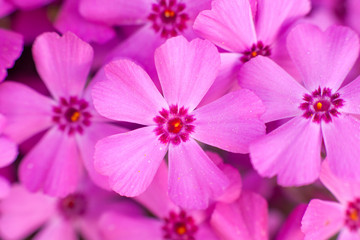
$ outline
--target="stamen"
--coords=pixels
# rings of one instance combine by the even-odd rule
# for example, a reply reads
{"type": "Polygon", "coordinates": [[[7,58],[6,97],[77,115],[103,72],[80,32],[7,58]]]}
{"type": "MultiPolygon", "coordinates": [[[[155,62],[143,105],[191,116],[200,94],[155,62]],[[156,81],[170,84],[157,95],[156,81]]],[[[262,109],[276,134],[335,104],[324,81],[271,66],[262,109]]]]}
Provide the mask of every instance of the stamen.
{"type": "Polygon", "coordinates": [[[319,102],[316,104],[317,110],[321,110],[322,106],[322,104],[323,103],[319,102]]]}
{"type": "Polygon", "coordinates": [[[252,45],[250,49],[241,53],[244,55],[239,59],[244,63],[248,61],[252,58],[256,57],[259,55],[265,56],[269,56],[271,55],[271,51],[269,46],[264,46],[264,44],[260,41],[257,43],[252,45]]]}

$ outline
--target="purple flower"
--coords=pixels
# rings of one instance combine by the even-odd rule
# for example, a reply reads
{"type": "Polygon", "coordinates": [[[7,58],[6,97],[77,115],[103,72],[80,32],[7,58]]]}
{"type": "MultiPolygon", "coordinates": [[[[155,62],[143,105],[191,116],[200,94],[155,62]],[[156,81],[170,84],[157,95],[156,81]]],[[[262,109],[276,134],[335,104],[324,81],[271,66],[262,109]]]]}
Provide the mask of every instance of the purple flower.
{"type": "Polygon", "coordinates": [[[360,228],[360,183],[357,181],[343,181],[334,175],[328,165],[327,161],[324,161],[320,175],[320,180],[333,194],[339,201],[339,203],[331,201],[327,201],[316,199],[311,200],[302,219],[302,228],[301,228],[305,235],[305,240],[315,239],[322,240],[328,239],[333,235],[340,231],[338,239],[341,240],[359,240],[360,238],[359,234],[360,228]]]}
{"type": "Polygon", "coordinates": [[[309,184],[317,179],[320,169],[322,142],[324,145],[331,170],[338,176],[344,178],[359,179],[359,167],[360,149],[358,145],[360,138],[360,122],[355,115],[359,113],[359,91],[360,77],[355,80],[347,86],[339,88],[358,56],[359,48],[359,38],[350,28],[336,26],[330,27],[325,33],[313,25],[303,24],[294,28],[287,38],[287,48],[302,77],[303,85],[298,82],[268,58],[260,57],[256,58],[244,65],[240,72],[240,85],[254,91],[264,102],[267,108],[262,118],[266,122],[288,118],[292,118],[280,127],[256,141],[250,147],[251,160],[254,166],[261,175],[269,177],[277,175],[279,184],[287,186],[309,184]]]}
{"type": "Polygon", "coordinates": [[[228,151],[244,153],[248,152],[249,143],[264,134],[264,125],[257,119],[264,110],[260,100],[251,92],[246,89],[231,93],[205,106],[195,109],[215,79],[220,63],[219,54],[216,49],[210,42],[197,39],[189,43],[182,37],[176,37],[169,40],[155,51],[155,61],[164,96],[163,98],[149,77],[140,67],[128,60],[120,60],[112,62],[105,67],[107,78],[95,85],[92,92],[95,105],[100,114],[111,119],[137,123],[147,126],[127,133],[111,136],[98,142],[95,153],[95,166],[103,174],[109,177],[111,187],[121,195],[136,196],[142,193],[150,184],[165,154],[169,149],[169,195],[174,202],[184,208],[206,208],[210,199],[221,194],[228,185],[228,180],[203,151],[195,139],[228,151]]]}
{"type": "Polygon", "coordinates": [[[64,196],[74,191],[82,174],[84,165],[92,179],[103,187],[107,187],[107,179],[96,172],[93,167],[93,156],[94,146],[97,140],[104,137],[124,130],[108,123],[105,119],[99,116],[93,108],[91,103],[88,89],[84,89],[93,56],[92,47],[71,33],[67,33],[61,37],[55,33],[45,33],[38,37],[33,46],[33,54],[37,69],[53,98],[46,97],[36,92],[23,84],[8,81],[0,84],[0,110],[7,118],[7,126],[4,133],[19,143],[40,132],[47,130],[44,135],[34,148],[22,159],[19,171],[19,177],[22,183],[31,191],[43,190],[47,194],[58,196],[64,196]]]}

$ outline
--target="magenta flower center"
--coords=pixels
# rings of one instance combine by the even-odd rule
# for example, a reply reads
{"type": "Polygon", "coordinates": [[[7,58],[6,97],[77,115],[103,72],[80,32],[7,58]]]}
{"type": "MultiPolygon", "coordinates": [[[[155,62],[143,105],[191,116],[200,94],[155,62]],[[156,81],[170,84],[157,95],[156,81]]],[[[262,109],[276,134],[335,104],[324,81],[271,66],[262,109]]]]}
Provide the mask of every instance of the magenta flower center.
{"type": "Polygon", "coordinates": [[[71,96],[68,100],[62,97],[59,102],[58,106],[53,106],[53,115],[52,120],[58,125],[60,130],[65,131],[70,135],[71,135],[77,132],[81,134],[83,133],[83,129],[91,124],[91,118],[92,116],[89,111],[88,106],[88,102],[82,99],[79,99],[75,96],[71,96]]]}
{"type": "Polygon", "coordinates": [[[332,94],[330,88],[322,88],[324,89],[319,88],[312,92],[312,94],[305,94],[303,98],[304,102],[299,106],[304,112],[303,117],[307,118],[305,119],[313,118],[313,122],[320,123],[322,120],[328,123],[332,121],[332,117],[336,117],[341,113],[337,110],[342,107],[344,103],[343,99],[341,99],[339,93],[332,94]]]}
{"type": "Polygon", "coordinates": [[[183,107],[179,109],[177,105],[172,105],[169,110],[163,109],[159,112],[159,115],[154,118],[154,122],[157,124],[157,128],[155,130],[155,134],[159,137],[159,141],[165,144],[170,143],[177,145],[182,141],[184,142],[188,140],[191,133],[195,130],[195,126],[191,124],[195,121],[195,118],[191,115],[188,114],[188,110],[183,107]]]}
{"type": "Polygon", "coordinates": [[[77,193],[73,193],[75,194],[70,194],[64,198],[60,199],[58,202],[58,208],[62,215],[67,219],[71,219],[84,215],[86,211],[87,206],[87,202],[85,197],[83,194],[77,193]]]}
{"type": "Polygon", "coordinates": [[[353,202],[349,202],[348,205],[347,209],[345,215],[346,213],[345,221],[345,225],[352,231],[357,231],[360,227],[360,199],[358,198],[353,202]]]}
{"type": "Polygon", "coordinates": [[[186,5],[183,3],[177,3],[177,0],[161,0],[157,3],[152,5],[152,13],[147,18],[152,22],[152,26],[155,32],[159,32],[163,38],[167,38],[179,35],[183,30],[187,28],[187,21],[189,20],[189,16],[184,12],[186,5]]]}
{"type": "Polygon", "coordinates": [[[269,46],[266,46],[260,41],[259,40],[257,44],[253,44],[251,48],[250,49],[243,52],[242,51],[243,56],[240,59],[243,63],[248,62],[250,59],[255,57],[259,55],[266,56],[270,56],[271,54],[271,50],[269,46]]]}
{"type": "Polygon", "coordinates": [[[195,240],[194,236],[198,229],[198,228],[193,219],[191,216],[187,215],[185,211],[181,211],[180,213],[176,213],[172,211],[171,210],[168,217],[164,219],[164,224],[162,228],[163,230],[164,235],[163,236],[165,240],[195,240]]]}

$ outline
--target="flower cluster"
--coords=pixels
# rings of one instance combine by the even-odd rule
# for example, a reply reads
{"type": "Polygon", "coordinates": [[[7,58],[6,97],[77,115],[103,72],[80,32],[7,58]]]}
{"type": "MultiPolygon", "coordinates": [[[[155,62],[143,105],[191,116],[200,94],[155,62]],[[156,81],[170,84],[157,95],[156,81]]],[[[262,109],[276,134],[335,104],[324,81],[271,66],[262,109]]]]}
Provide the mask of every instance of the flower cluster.
{"type": "Polygon", "coordinates": [[[91,240],[324,240],[329,239],[360,240],[360,65],[360,2],[355,0],[57,0],[1,0],[0,8],[0,239],[9,240],[42,239],[91,240]]]}

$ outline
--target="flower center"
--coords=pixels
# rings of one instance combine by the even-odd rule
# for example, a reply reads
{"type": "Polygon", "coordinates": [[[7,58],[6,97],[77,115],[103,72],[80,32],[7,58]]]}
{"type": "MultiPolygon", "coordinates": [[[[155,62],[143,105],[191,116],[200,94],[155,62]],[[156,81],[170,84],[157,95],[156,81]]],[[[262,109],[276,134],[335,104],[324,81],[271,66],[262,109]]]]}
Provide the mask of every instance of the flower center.
{"type": "Polygon", "coordinates": [[[251,48],[250,49],[243,52],[242,51],[243,56],[240,59],[243,63],[248,62],[250,59],[255,57],[259,55],[266,56],[270,56],[271,54],[271,50],[269,46],[264,46],[264,44],[260,41],[259,40],[257,44],[253,44],[251,48]]]}
{"type": "Polygon", "coordinates": [[[152,5],[152,12],[147,18],[152,22],[152,26],[155,32],[159,32],[163,38],[167,38],[179,35],[183,30],[187,28],[187,21],[189,20],[189,16],[183,11],[187,6],[183,3],[177,3],[177,0],[161,0],[157,3],[152,5]]]}
{"type": "Polygon", "coordinates": [[[86,211],[87,204],[86,199],[84,195],[79,193],[73,193],[75,194],[70,194],[64,198],[60,199],[58,202],[58,208],[64,217],[67,219],[75,218],[84,215],[86,211]]]}
{"type": "Polygon", "coordinates": [[[345,225],[352,231],[357,231],[360,227],[360,199],[358,198],[353,202],[349,202],[348,205],[345,215],[346,215],[345,220],[345,225]]]}
{"type": "Polygon", "coordinates": [[[180,211],[180,213],[176,213],[172,211],[168,214],[170,215],[164,219],[164,224],[162,228],[164,233],[163,238],[166,240],[191,240],[195,239],[194,236],[198,229],[197,225],[195,224],[194,219],[190,216],[184,211],[180,211]]]}
{"type": "Polygon", "coordinates": [[[177,145],[182,141],[184,142],[188,140],[191,133],[195,130],[195,126],[191,124],[195,121],[195,118],[191,115],[188,114],[188,110],[183,107],[179,109],[177,105],[173,105],[168,109],[170,110],[162,109],[157,116],[153,119],[157,126],[155,130],[155,134],[159,137],[159,141],[165,144],[170,143],[177,145]]]}
{"type": "Polygon", "coordinates": [[[332,122],[332,117],[336,117],[341,113],[337,110],[342,107],[344,103],[343,99],[341,99],[339,93],[332,94],[330,88],[323,88],[319,87],[319,88],[312,92],[312,94],[305,94],[303,97],[304,102],[300,104],[299,108],[305,111],[303,115],[306,119],[313,118],[313,122],[320,123],[322,119],[327,123],[332,122]]]}
{"type": "Polygon", "coordinates": [[[53,115],[52,120],[58,125],[60,130],[67,131],[70,136],[76,132],[83,134],[83,128],[88,126],[92,123],[90,120],[92,116],[89,111],[87,100],[79,99],[75,96],[71,96],[68,100],[64,98],[60,98],[58,106],[53,106],[53,115]]]}

